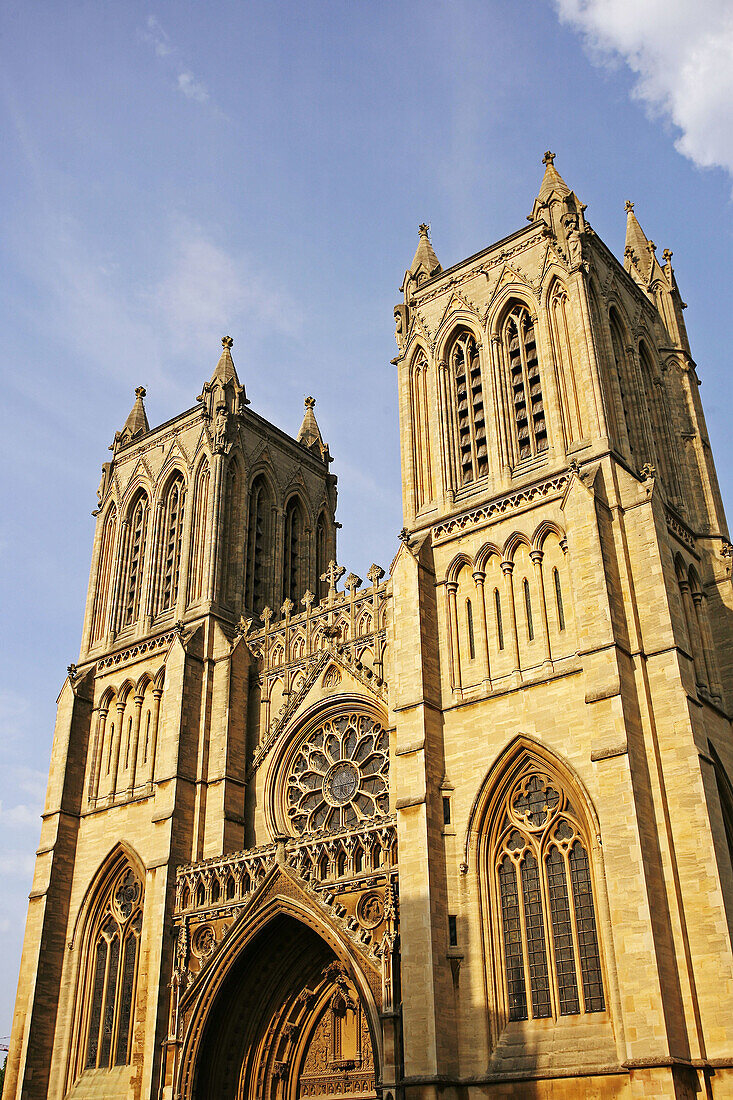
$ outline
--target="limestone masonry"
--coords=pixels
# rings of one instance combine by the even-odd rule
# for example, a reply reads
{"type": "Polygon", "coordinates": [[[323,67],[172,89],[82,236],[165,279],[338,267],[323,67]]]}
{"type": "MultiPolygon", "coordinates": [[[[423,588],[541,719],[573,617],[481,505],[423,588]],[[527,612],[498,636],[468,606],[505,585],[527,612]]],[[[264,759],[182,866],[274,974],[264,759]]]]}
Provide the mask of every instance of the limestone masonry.
{"type": "Polygon", "coordinates": [[[43,823],[29,907],[4,1096],[13,1100],[205,1100],[569,1098],[733,1098],[733,601],[731,548],[669,250],[659,260],[629,204],[623,266],[598,238],[548,152],[540,191],[524,228],[444,271],[424,225],[395,310],[404,524],[389,571],[375,564],[363,580],[337,563],[336,480],[310,397],[297,440],[253,412],[234,366],[229,336],[195,406],[155,429],[148,425],[142,388],[102,470],[81,653],[61,689],[43,823]]]}

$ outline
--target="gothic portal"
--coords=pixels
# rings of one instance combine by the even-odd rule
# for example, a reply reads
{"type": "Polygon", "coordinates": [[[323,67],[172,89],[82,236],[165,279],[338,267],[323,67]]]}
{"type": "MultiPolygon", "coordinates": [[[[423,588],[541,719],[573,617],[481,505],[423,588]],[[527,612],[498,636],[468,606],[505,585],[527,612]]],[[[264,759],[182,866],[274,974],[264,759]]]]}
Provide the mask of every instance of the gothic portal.
{"type": "Polygon", "coordinates": [[[449,269],[441,268],[424,225],[395,310],[404,524],[389,571],[373,564],[363,580],[337,563],[336,476],[309,397],[297,439],[253,412],[235,368],[229,338],[195,405],[155,429],[148,424],[142,388],[102,470],[81,653],[62,687],[41,838],[30,902],[5,1090],[14,1100],[212,1100],[568,1098],[733,1098],[733,737],[733,560],[670,251],[659,261],[629,202],[623,264],[599,240],[548,152],[540,191],[525,227],[449,269]]]}

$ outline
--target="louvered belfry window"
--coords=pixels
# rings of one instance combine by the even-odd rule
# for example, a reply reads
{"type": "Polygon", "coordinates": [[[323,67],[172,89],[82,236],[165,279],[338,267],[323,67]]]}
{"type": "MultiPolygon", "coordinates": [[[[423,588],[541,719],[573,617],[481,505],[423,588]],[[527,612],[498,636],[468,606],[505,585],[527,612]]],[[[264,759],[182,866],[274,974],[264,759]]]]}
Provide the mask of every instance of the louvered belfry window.
{"type": "Polygon", "coordinates": [[[136,622],[139,615],[148,513],[148,497],[143,494],[138,499],[132,510],[129,522],[125,560],[126,570],[122,616],[122,626],[128,626],[136,622]]]}
{"type": "Polygon", "coordinates": [[[462,332],[455,340],[450,352],[449,362],[452,379],[455,418],[457,479],[459,486],[469,484],[488,474],[488,461],[484,399],[480,359],[475,339],[470,333],[462,332]]]}
{"type": "Polygon", "coordinates": [[[500,824],[494,858],[497,903],[503,949],[504,980],[509,1020],[545,1018],[605,1011],[605,1003],[590,864],[580,818],[560,782],[530,763],[514,783],[500,810],[500,824]]]}
{"type": "Polygon", "coordinates": [[[183,530],[185,495],[185,489],[182,477],[177,476],[170,485],[166,499],[162,532],[161,560],[161,584],[158,611],[160,612],[174,608],[178,593],[183,530]]]}
{"type": "Polygon", "coordinates": [[[117,877],[101,909],[90,941],[91,969],[89,976],[89,1005],[84,1062],[85,1068],[94,1069],[128,1064],[130,1059],[131,1033],[142,918],[142,884],[129,866],[117,877]]]}
{"type": "Polygon", "coordinates": [[[511,311],[505,322],[503,331],[505,355],[508,373],[509,397],[513,419],[515,446],[518,460],[522,461],[546,451],[548,446],[546,422],[536,339],[535,327],[528,310],[523,306],[517,305],[511,311]]]}

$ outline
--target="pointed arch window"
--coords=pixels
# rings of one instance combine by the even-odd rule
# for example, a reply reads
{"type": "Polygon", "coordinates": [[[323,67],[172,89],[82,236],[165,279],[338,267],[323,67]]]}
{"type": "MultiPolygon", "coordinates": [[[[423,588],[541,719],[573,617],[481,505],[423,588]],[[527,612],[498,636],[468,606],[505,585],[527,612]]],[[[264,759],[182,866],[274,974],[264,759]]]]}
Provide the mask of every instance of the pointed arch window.
{"type": "Polygon", "coordinates": [[[142,584],[149,508],[148,496],[142,492],[133,504],[129,514],[128,528],[124,561],[125,572],[122,607],[122,627],[133,625],[138,620],[140,612],[142,584]]]}
{"type": "Polygon", "coordinates": [[[177,600],[179,585],[185,501],[186,494],[183,476],[177,473],[170,482],[164,501],[160,539],[159,592],[157,614],[174,608],[177,600]]]}
{"type": "Polygon", "coordinates": [[[113,567],[117,526],[117,508],[113,505],[105,518],[100,555],[91,631],[92,644],[102,639],[105,633],[108,614],[108,603],[113,567]]]}
{"type": "Polygon", "coordinates": [[[508,374],[509,397],[516,455],[520,461],[542,454],[548,447],[548,439],[545,412],[534,322],[525,306],[517,304],[510,311],[504,323],[502,335],[505,358],[508,374]]]}
{"type": "Polygon", "coordinates": [[[458,486],[469,484],[488,474],[488,460],[483,387],[479,351],[473,335],[465,331],[458,334],[449,350],[448,359],[453,408],[454,448],[458,486]]]}
{"type": "Polygon", "coordinates": [[[504,650],[504,638],[503,623],[501,603],[501,597],[498,588],[494,588],[494,595],[497,641],[499,651],[504,650]]]}
{"type": "Polygon", "coordinates": [[[412,433],[412,452],[416,510],[418,511],[433,500],[433,486],[430,444],[428,386],[428,365],[424,354],[420,352],[413,363],[410,375],[410,386],[412,433]]]}
{"type": "Polygon", "coordinates": [[[508,1019],[545,1018],[605,1011],[605,1000],[588,848],[580,815],[559,781],[532,762],[527,763],[500,806],[492,857],[496,905],[503,956],[503,976],[508,1019]]]}
{"type": "Polygon", "coordinates": [[[108,1068],[130,1062],[132,1029],[143,907],[143,886],[136,872],[127,864],[116,876],[97,908],[87,941],[86,972],[84,976],[86,996],[82,1014],[83,1028],[82,1069],[108,1068]]]}
{"type": "Polygon", "coordinates": [[[272,501],[265,478],[260,475],[253,483],[250,494],[247,548],[247,567],[245,601],[252,611],[259,612],[265,605],[270,597],[268,581],[269,549],[269,535],[272,518],[272,501]]]}
{"type": "Polygon", "coordinates": [[[298,602],[305,590],[303,560],[306,549],[305,542],[305,526],[302,507],[296,496],[288,502],[285,512],[284,531],[282,588],[283,600],[288,597],[298,610],[298,602]]]}
{"type": "Polygon", "coordinates": [[[322,511],[318,519],[316,527],[316,570],[315,593],[319,601],[326,594],[327,588],[326,582],[321,579],[328,566],[328,544],[326,518],[322,511]]]}
{"type": "Polygon", "coordinates": [[[611,309],[609,313],[609,323],[613,355],[630,455],[637,465],[641,465],[645,460],[640,427],[635,410],[639,401],[638,391],[633,378],[625,347],[621,325],[615,310],[611,309]]]}
{"type": "Polygon", "coordinates": [[[206,546],[206,534],[208,511],[210,480],[210,471],[208,463],[204,462],[198,472],[195,485],[190,557],[188,603],[195,603],[204,596],[204,577],[206,546]]]}
{"type": "Polygon", "coordinates": [[[553,581],[555,594],[557,615],[558,629],[562,633],[565,629],[565,619],[563,599],[562,594],[561,581],[558,569],[555,567],[552,571],[553,581]]]}
{"type": "Polygon", "coordinates": [[[224,535],[226,550],[226,570],[224,590],[224,600],[230,607],[235,604],[238,592],[238,578],[241,584],[241,556],[242,533],[240,528],[241,518],[241,478],[236,460],[230,460],[226,478],[225,508],[224,517],[224,535]]]}

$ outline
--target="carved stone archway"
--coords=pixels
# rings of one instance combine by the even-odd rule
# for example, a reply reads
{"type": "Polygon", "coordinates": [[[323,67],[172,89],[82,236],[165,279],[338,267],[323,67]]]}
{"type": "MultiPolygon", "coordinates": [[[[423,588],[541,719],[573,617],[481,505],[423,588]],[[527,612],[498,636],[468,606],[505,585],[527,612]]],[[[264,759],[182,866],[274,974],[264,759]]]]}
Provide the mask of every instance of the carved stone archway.
{"type": "Polygon", "coordinates": [[[367,1013],[354,980],[328,944],[314,930],[284,913],[271,920],[248,944],[229,971],[208,1014],[196,1061],[193,1094],[196,1100],[335,1100],[360,1097],[366,1100],[377,1098],[374,1048],[367,1013]]]}

